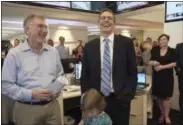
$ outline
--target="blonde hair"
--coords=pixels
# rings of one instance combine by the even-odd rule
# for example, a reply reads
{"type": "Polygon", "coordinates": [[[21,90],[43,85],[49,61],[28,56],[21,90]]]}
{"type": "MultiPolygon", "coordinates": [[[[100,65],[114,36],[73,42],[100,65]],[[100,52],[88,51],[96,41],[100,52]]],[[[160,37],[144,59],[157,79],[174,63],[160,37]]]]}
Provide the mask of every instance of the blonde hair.
{"type": "Polygon", "coordinates": [[[95,108],[96,109],[101,112],[104,111],[104,110],[106,106],[105,98],[96,90],[95,89],[91,89],[89,90],[82,95],[81,100],[81,108],[84,113],[89,111],[95,108]]]}

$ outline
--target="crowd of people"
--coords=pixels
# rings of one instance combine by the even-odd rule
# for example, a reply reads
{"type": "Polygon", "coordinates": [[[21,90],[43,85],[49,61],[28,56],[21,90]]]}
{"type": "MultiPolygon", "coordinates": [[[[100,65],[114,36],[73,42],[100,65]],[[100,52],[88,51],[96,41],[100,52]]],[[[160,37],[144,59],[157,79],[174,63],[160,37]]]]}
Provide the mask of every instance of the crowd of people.
{"type": "MultiPolygon", "coordinates": [[[[110,9],[105,9],[99,14],[100,37],[87,42],[84,47],[81,40],[78,41],[78,45],[72,52],[72,57],[79,59],[82,63],[82,69],[80,82],[82,95],[81,98],[81,105],[82,117],[79,125],[129,125],[131,100],[135,97],[137,82],[137,65],[151,66],[153,70],[152,77],[152,95],[156,97],[161,113],[159,120],[160,123],[164,122],[168,125],[171,125],[171,119],[169,118],[170,102],[173,92],[174,79],[173,70],[175,68],[179,79],[180,99],[180,111],[183,119],[183,60],[183,43],[177,45],[176,50],[168,46],[168,44],[170,37],[165,34],[159,35],[158,42],[154,41],[150,38],[148,38],[143,42],[139,44],[138,40],[135,38],[132,39],[121,35],[117,35],[114,33],[116,18],[115,20],[115,15],[110,9]]],[[[24,21],[23,27],[27,38],[21,45],[16,39],[14,48],[10,49],[4,61],[2,72],[2,93],[7,96],[15,100],[14,113],[14,122],[18,125],[25,125],[29,123],[31,125],[61,125],[61,119],[60,108],[56,99],[59,95],[61,90],[60,88],[56,93],[51,92],[47,86],[55,84],[59,85],[65,82],[63,79],[65,78],[61,60],[69,58],[69,50],[64,45],[65,39],[62,35],[58,38],[60,42],[59,46],[54,47],[54,42],[50,38],[45,44],[47,33],[48,33],[45,18],[39,15],[29,15],[24,21]]]]}

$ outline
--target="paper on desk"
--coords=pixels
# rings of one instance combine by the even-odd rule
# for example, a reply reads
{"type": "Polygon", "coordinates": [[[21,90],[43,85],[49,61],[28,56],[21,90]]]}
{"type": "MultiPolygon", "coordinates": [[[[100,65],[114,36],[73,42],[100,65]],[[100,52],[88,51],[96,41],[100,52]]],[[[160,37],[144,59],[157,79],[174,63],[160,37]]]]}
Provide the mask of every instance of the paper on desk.
{"type": "Polygon", "coordinates": [[[68,80],[63,76],[59,76],[55,81],[49,84],[46,88],[50,90],[50,92],[51,90],[54,95],[62,91],[60,90],[63,90],[64,86],[68,85],[68,80]]]}

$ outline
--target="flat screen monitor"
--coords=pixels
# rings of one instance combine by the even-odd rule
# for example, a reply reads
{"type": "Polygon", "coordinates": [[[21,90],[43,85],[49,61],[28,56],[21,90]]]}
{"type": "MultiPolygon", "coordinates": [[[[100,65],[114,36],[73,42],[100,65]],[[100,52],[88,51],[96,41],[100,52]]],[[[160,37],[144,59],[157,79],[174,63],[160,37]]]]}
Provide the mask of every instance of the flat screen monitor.
{"type": "Polygon", "coordinates": [[[66,2],[54,1],[46,1],[48,2],[40,1],[36,1],[33,3],[36,3],[46,5],[55,6],[62,7],[66,7],[70,8],[70,2],[66,2]]]}
{"type": "Polygon", "coordinates": [[[136,8],[138,8],[143,6],[148,5],[148,2],[140,1],[142,2],[137,2],[123,1],[118,1],[117,4],[117,12],[126,10],[136,8]]]}
{"type": "Polygon", "coordinates": [[[146,83],[146,73],[142,72],[138,72],[137,75],[138,83],[137,81],[138,85],[145,85],[146,83]]]}
{"type": "Polygon", "coordinates": [[[171,22],[183,20],[183,2],[165,2],[165,22],[171,22]]]}
{"type": "Polygon", "coordinates": [[[75,63],[75,78],[76,80],[80,80],[81,75],[82,65],[81,63],[77,63],[76,65],[75,63]]]}
{"type": "Polygon", "coordinates": [[[84,10],[91,11],[91,2],[80,2],[75,1],[71,2],[71,4],[73,9],[77,9],[84,10]]]}
{"type": "Polygon", "coordinates": [[[74,66],[77,62],[78,64],[78,59],[74,58],[69,58],[67,59],[62,59],[61,61],[63,69],[65,74],[69,73],[73,73],[74,71],[74,66]]]}

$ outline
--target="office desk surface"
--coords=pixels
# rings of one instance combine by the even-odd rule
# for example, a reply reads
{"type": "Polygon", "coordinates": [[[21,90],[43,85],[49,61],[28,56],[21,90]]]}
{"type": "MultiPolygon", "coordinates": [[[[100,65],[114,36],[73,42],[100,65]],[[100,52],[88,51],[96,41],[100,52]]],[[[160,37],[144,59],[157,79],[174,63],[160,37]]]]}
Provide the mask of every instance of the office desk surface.
{"type": "MultiPolygon", "coordinates": [[[[136,91],[137,96],[139,94],[144,94],[149,93],[150,89],[151,91],[152,83],[152,77],[150,76],[146,76],[146,81],[148,85],[149,83],[149,86],[148,87],[144,89],[140,89],[136,91]]],[[[71,92],[63,91],[63,99],[65,99],[77,97],[81,96],[81,91],[75,91],[71,92]]]]}
{"type": "Polygon", "coordinates": [[[65,99],[77,97],[81,96],[81,91],[69,92],[63,91],[63,99],[65,99]]]}

